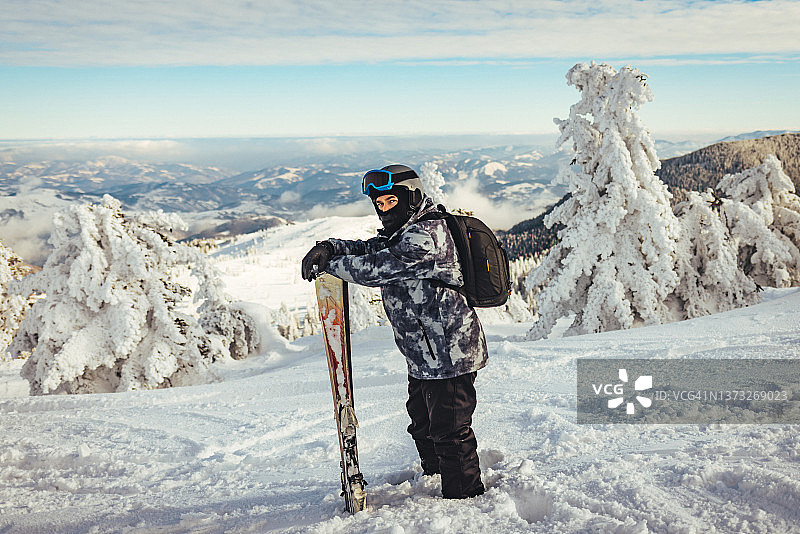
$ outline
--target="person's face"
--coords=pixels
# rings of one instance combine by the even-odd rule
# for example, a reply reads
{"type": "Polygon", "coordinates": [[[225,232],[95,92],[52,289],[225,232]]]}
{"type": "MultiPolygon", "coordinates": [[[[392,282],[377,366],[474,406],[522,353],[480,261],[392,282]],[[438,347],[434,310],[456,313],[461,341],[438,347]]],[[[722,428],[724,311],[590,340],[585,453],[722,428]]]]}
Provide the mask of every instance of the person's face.
{"type": "Polygon", "coordinates": [[[398,202],[397,196],[393,195],[382,195],[375,200],[376,205],[380,211],[385,212],[389,210],[395,206],[398,202]]]}

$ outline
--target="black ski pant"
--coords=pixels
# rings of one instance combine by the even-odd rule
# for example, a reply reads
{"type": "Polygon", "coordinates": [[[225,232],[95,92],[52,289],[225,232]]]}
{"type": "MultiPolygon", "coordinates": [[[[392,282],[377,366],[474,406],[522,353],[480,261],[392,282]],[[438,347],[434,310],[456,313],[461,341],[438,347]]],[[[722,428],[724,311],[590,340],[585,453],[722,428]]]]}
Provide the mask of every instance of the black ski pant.
{"type": "Polygon", "coordinates": [[[484,493],[484,486],[481,480],[476,438],[471,427],[473,414],[476,406],[475,372],[448,379],[422,380],[409,376],[407,410],[411,419],[408,431],[414,440],[422,462],[423,469],[426,474],[441,473],[443,498],[470,498],[484,493]]]}

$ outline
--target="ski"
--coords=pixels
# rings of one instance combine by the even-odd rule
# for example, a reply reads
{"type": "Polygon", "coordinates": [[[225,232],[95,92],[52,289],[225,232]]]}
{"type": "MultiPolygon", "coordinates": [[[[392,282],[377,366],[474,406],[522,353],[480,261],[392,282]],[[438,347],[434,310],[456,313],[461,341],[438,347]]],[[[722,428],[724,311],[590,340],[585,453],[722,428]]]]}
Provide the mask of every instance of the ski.
{"type": "Polygon", "coordinates": [[[341,457],[341,472],[342,495],[345,501],[345,509],[352,514],[365,509],[366,505],[365,481],[359,467],[356,434],[358,423],[354,412],[350,347],[349,316],[349,304],[347,282],[327,274],[319,274],[315,281],[318,306],[320,314],[333,398],[336,424],[341,457]]]}

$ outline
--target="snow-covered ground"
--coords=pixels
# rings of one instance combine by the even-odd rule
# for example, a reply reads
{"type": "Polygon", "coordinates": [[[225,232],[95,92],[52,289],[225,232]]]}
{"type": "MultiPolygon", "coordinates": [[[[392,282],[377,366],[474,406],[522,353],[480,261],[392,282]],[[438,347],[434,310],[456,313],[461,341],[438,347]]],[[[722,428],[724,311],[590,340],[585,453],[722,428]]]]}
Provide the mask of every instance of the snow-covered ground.
{"type": "MultiPolygon", "coordinates": [[[[388,327],[372,327],[351,336],[361,465],[368,482],[369,509],[352,517],[343,512],[330,388],[320,336],[303,337],[291,343],[273,339],[261,355],[219,366],[220,382],[176,389],[98,395],[29,397],[18,374],[19,362],[0,362],[0,532],[264,532],[373,533],[642,532],[800,532],[800,438],[797,425],[576,425],[575,358],[800,358],[800,290],[768,291],[762,304],[717,315],[663,326],[533,342],[521,340],[531,324],[487,324],[491,364],[478,374],[479,405],[474,422],[487,494],[467,501],[443,501],[438,477],[422,477],[413,443],[405,431],[406,368],[388,327]]],[[[311,300],[313,288],[299,278],[298,259],[317,239],[369,235],[376,218],[329,218],[273,229],[220,252],[216,260],[234,297],[267,307],[302,307],[311,300]]]]}

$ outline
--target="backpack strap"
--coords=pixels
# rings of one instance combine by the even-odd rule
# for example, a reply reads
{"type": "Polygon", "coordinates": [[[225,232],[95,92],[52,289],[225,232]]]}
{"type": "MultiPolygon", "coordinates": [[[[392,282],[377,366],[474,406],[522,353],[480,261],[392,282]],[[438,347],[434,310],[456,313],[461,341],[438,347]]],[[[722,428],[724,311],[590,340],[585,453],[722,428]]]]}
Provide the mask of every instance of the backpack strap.
{"type": "Polygon", "coordinates": [[[438,204],[437,207],[439,211],[432,211],[425,214],[418,218],[415,222],[420,222],[424,221],[442,219],[446,219],[450,215],[442,204],[438,204]]]}
{"type": "Polygon", "coordinates": [[[453,290],[461,294],[466,297],[466,291],[463,286],[458,286],[453,284],[449,284],[437,279],[427,278],[428,282],[434,287],[441,287],[453,290]]]}
{"type": "MultiPolygon", "coordinates": [[[[438,211],[432,211],[425,214],[415,221],[416,222],[446,219],[452,215],[446,210],[444,205],[440,204],[437,205],[438,211]]],[[[429,283],[434,287],[444,287],[456,291],[466,297],[466,291],[463,286],[460,286],[446,283],[438,279],[428,278],[429,283]]],[[[448,232],[449,230],[449,224],[448,226],[448,232]]]]}
{"type": "MultiPolygon", "coordinates": [[[[447,219],[450,215],[442,204],[437,205],[438,211],[431,211],[419,217],[414,223],[432,220],[438,220],[447,219]]],[[[456,291],[466,297],[466,292],[463,286],[448,284],[440,280],[431,278],[425,278],[434,287],[444,287],[456,291]]],[[[400,234],[396,234],[388,240],[388,246],[392,246],[400,241],[400,234]]]]}

